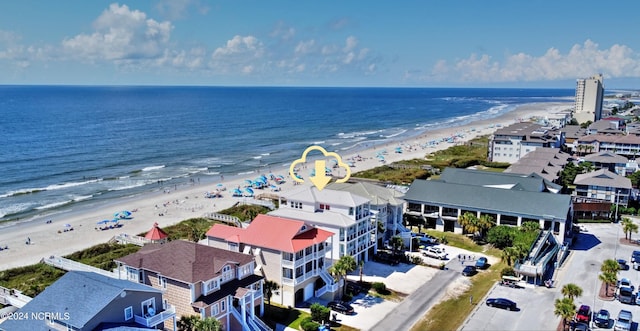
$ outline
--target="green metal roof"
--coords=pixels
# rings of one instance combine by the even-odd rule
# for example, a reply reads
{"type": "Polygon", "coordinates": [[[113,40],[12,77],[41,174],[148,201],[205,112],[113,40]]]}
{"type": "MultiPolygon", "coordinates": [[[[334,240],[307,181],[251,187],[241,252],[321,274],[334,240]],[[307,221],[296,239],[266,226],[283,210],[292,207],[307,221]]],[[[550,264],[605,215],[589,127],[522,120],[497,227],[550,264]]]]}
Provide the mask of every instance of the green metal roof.
{"type": "Polygon", "coordinates": [[[445,207],[484,211],[495,213],[514,215],[537,219],[566,219],[571,205],[571,196],[562,194],[556,194],[544,192],[536,192],[524,190],[516,190],[446,182],[438,180],[414,180],[404,197],[407,202],[436,205],[445,207]]]}

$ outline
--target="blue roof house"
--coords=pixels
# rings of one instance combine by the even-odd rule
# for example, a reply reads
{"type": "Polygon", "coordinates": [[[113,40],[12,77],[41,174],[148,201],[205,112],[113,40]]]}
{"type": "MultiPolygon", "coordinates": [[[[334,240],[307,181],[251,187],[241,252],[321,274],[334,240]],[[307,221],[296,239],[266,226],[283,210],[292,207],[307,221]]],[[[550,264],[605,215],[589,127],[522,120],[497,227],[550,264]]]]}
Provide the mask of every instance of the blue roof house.
{"type": "Polygon", "coordinates": [[[162,296],[162,291],[143,284],[134,283],[126,280],[121,280],[90,272],[70,271],[17,311],[15,316],[23,318],[6,320],[0,324],[0,330],[12,331],[69,330],[130,330],[146,330],[158,327],[162,328],[165,321],[173,325],[172,330],[176,330],[175,310],[164,302],[162,296]]]}

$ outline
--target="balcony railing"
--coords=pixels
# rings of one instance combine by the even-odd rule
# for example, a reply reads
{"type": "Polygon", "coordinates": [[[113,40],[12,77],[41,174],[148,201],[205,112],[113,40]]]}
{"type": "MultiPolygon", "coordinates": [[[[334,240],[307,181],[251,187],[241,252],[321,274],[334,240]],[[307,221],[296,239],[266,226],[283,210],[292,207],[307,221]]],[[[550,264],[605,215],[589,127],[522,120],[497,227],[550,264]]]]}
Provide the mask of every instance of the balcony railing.
{"type": "Polygon", "coordinates": [[[142,325],[146,327],[154,327],[168,319],[176,316],[175,307],[171,305],[167,305],[167,309],[153,316],[144,316],[134,315],[134,319],[136,323],[142,325]]]}

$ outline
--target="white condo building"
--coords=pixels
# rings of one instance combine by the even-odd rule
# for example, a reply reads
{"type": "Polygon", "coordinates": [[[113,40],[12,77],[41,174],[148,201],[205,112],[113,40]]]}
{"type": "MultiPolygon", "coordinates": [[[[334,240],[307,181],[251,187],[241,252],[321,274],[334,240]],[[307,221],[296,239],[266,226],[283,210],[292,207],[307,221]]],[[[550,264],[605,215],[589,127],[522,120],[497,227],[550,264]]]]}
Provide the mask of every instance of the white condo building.
{"type": "Polygon", "coordinates": [[[603,78],[602,73],[585,79],[577,79],[575,100],[574,117],[580,124],[589,121],[594,122],[600,120],[602,116],[602,111],[604,91],[603,78]]]}

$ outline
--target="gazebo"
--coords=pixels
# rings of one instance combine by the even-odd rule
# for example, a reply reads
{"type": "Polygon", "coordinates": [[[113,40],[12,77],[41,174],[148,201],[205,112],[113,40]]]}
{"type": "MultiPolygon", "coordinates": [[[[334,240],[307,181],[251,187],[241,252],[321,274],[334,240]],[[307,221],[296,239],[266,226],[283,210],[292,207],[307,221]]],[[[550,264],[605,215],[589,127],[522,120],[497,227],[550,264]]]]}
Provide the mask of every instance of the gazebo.
{"type": "Polygon", "coordinates": [[[161,244],[166,242],[168,237],[168,234],[160,228],[157,222],[156,221],[153,225],[152,229],[151,229],[146,233],[145,238],[146,239],[150,241],[152,243],[161,243],[161,244]]]}

